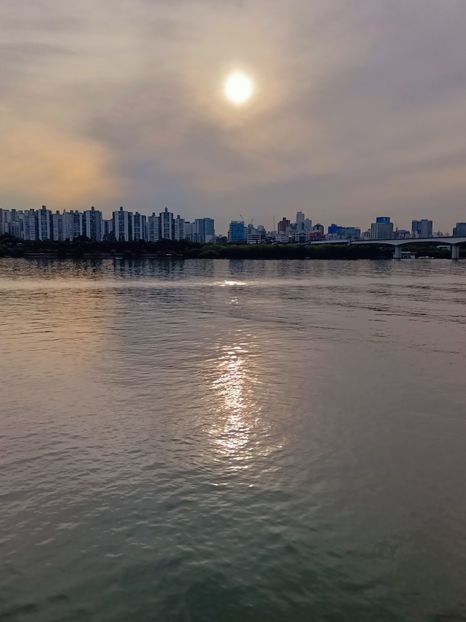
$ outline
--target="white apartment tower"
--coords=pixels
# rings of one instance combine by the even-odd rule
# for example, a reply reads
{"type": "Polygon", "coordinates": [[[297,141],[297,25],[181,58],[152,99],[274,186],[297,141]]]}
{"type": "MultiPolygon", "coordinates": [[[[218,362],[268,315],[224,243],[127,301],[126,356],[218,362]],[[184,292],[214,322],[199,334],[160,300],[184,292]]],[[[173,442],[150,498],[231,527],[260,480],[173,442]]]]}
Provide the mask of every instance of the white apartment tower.
{"type": "Polygon", "coordinates": [[[83,215],[83,234],[87,237],[92,240],[101,241],[103,237],[102,215],[101,211],[97,210],[92,206],[90,210],[86,210],[83,215]]]}
{"type": "Polygon", "coordinates": [[[67,212],[63,212],[64,228],[64,239],[70,241],[83,235],[83,221],[81,212],[74,210],[67,212]]]}
{"type": "Polygon", "coordinates": [[[160,219],[160,239],[167,239],[172,240],[174,236],[173,217],[173,213],[169,212],[167,207],[163,212],[161,212],[159,217],[160,219]]]}
{"type": "Polygon", "coordinates": [[[57,211],[52,214],[52,234],[53,240],[58,241],[63,241],[67,238],[65,238],[64,215],[57,211]]]}
{"type": "Polygon", "coordinates": [[[132,240],[132,213],[127,211],[121,206],[118,211],[113,211],[113,230],[115,237],[116,241],[128,241],[132,240]]]}
{"type": "Polygon", "coordinates": [[[148,240],[151,242],[155,242],[159,241],[160,237],[160,217],[153,212],[151,216],[149,216],[147,220],[148,222],[147,229],[148,227],[148,240]]]}
{"type": "Polygon", "coordinates": [[[181,215],[177,215],[175,219],[173,221],[173,238],[178,241],[185,239],[185,223],[184,219],[179,216],[181,215]]]}
{"type": "Polygon", "coordinates": [[[138,212],[135,212],[132,217],[132,239],[135,241],[147,241],[147,216],[143,215],[138,212]]]}
{"type": "Polygon", "coordinates": [[[52,239],[51,224],[51,211],[44,206],[37,212],[37,239],[42,240],[48,240],[52,239]]]}

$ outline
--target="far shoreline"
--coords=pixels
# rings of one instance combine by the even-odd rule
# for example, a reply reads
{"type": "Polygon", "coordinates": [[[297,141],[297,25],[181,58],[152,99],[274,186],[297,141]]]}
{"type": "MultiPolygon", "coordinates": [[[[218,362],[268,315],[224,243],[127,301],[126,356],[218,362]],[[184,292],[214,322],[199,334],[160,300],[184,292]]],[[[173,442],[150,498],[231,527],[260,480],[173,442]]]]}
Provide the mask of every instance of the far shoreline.
{"type": "MultiPolygon", "coordinates": [[[[357,242],[348,245],[276,244],[251,245],[217,244],[200,245],[189,242],[164,240],[156,243],[144,242],[124,242],[108,241],[98,242],[83,238],[68,242],[40,241],[26,241],[4,236],[0,238],[0,258],[6,257],[32,259],[44,258],[57,259],[134,259],[138,258],[164,260],[195,259],[210,259],[303,260],[393,260],[393,249],[387,245],[358,246],[357,242]]],[[[450,251],[433,244],[415,245],[406,244],[403,249],[410,252],[413,258],[450,259],[450,251]]],[[[466,249],[461,249],[460,257],[466,257],[466,249]]]]}

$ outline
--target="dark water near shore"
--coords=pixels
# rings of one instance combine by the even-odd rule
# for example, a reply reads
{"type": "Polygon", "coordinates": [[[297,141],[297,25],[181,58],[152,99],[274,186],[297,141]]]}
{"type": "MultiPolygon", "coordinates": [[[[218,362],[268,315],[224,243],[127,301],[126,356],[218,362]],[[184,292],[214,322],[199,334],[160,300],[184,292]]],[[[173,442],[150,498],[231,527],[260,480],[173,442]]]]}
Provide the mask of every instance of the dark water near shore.
{"type": "Polygon", "coordinates": [[[195,261],[176,262],[107,260],[95,262],[0,260],[0,620],[46,622],[85,621],[111,622],[388,621],[466,621],[466,262],[418,260],[401,262],[195,261]]]}

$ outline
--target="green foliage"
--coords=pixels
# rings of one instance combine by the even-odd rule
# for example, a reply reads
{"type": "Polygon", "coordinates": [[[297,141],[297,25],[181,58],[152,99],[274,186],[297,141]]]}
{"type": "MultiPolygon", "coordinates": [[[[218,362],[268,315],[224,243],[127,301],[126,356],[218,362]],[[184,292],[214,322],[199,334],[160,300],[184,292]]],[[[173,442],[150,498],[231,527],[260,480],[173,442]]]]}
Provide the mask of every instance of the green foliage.
{"type": "MultiPolygon", "coordinates": [[[[121,242],[113,240],[97,242],[84,237],[78,238],[71,242],[39,241],[23,241],[5,235],[0,237],[0,256],[17,257],[39,255],[48,255],[60,258],[107,257],[117,256],[132,257],[145,256],[183,258],[216,259],[305,259],[346,260],[369,259],[389,259],[393,257],[393,248],[387,245],[370,245],[364,246],[340,244],[311,245],[301,244],[274,244],[252,245],[217,244],[200,245],[185,240],[181,241],[164,240],[154,243],[141,241],[137,242],[121,242]]],[[[417,255],[443,258],[450,257],[450,250],[442,248],[434,244],[419,245],[415,244],[411,245],[403,245],[403,250],[411,251],[417,255]]],[[[465,256],[466,249],[461,248],[461,256],[465,256]]]]}

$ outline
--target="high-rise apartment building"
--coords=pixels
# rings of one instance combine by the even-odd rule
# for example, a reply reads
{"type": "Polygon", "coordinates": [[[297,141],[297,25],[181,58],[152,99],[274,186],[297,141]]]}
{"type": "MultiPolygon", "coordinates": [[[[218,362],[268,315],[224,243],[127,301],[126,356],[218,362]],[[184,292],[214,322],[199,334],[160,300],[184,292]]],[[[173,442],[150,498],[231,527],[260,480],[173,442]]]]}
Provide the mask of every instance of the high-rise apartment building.
{"type": "Polygon", "coordinates": [[[58,211],[52,214],[52,236],[53,240],[58,241],[63,241],[67,238],[65,238],[64,215],[58,211]]]}
{"type": "Polygon", "coordinates": [[[103,219],[102,222],[102,232],[103,240],[110,240],[114,239],[113,230],[113,218],[109,219],[103,219]]]}
{"type": "Polygon", "coordinates": [[[132,234],[132,212],[127,211],[121,206],[118,211],[113,211],[113,230],[115,237],[116,241],[130,241],[133,239],[132,234]]]}
{"type": "Polygon", "coordinates": [[[164,211],[159,214],[160,223],[160,239],[166,239],[170,240],[174,239],[173,213],[169,212],[167,207],[164,211]]]}
{"type": "Polygon", "coordinates": [[[63,213],[64,225],[64,235],[66,240],[73,240],[83,235],[83,222],[82,213],[76,210],[71,211],[63,213]]]}
{"type": "Polygon", "coordinates": [[[83,214],[83,235],[87,237],[92,240],[101,241],[103,237],[103,229],[102,222],[103,220],[101,211],[94,209],[96,208],[92,206],[90,210],[86,210],[83,214]]]}
{"type": "Polygon", "coordinates": [[[132,240],[137,241],[147,241],[147,217],[139,212],[135,212],[132,216],[132,228],[131,226],[132,234],[132,240]]]}
{"type": "Polygon", "coordinates": [[[40,210],[37,210],[36,214],[37,220],[37,240],[48,240],[52,239],[51,222],[51,212],[46,206],[42,206],[40,210]]]}
{"type": "Polygon", "coordinates": [[[211,243],[215,241],[215,231],[214,220],[210,218],[199,218],[194,221],[191,234],[191,238],[193,242],[205,244],[211,243]]]}
{"type": "Polygon", "coordinates": [[[178,241],[186,239],[185,238],[185,223],[184,219],[179,216],[181,215],[177,215],[173,220],[173,239],[178,241]]]}
{"type": "Polygon", "coordinates": [[[10,234],[9,233],[9,223],[10,215],[11,211],[0,208],[0,235],[10,234]]]}
{"type": "Polygon", "coordinates": [[[148,242],[158,242],[160,239],[160,217],[153,212],[148,218],[148,242]]]}
{"type": "Polygon", "coordinates": [[[194,223],[185,220],[184,226],[185,232],[185,239],[191,241],[193,241],[192,237],[193,235],[193,229],[194,223]]]}
{"type": "Polygon", "coordinates": [[[32,241],[38,239],[36,211],[34,209],[30,209],[23,212],[23,231],[24,239],[32,241]]]}

